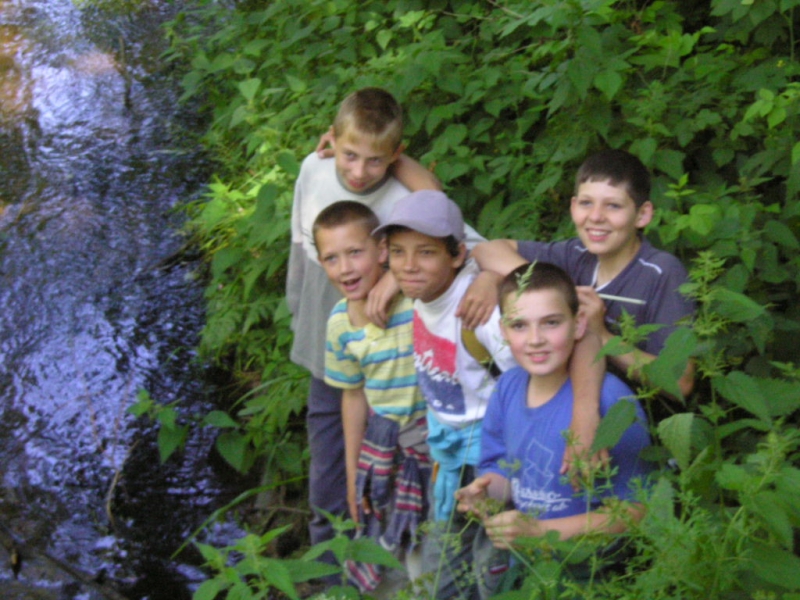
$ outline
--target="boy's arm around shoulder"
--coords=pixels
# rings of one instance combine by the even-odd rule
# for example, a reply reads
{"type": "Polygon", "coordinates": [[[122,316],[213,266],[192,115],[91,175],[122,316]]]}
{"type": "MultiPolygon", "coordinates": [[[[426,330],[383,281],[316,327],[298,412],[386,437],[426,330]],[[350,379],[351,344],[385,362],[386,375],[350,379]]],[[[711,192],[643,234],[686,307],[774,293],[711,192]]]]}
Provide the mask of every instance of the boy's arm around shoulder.
{"type": "Polygon", "coordinates": [[[504,276],[519,266],[529,262],[517,253],[517,241],[508,239],[497,239],[482,242],[477,244],[471,251],[471,256],[475,259],[482,270],[492,271],[504,276]]]}
{"type": "Polygon", "coordinates": [[[590,454],[600,419],[600,398],[606,366],[605,359],[597,356],[603,346],[600,337],[588,330],[575,344],[569,365],[569,373],[573,390],[573,410],[570,424],[571,442],[567,445],[560,470],[561,474],[569,473],[574,487],[579,485],[578,479],[591,469],[593,464],[608,462],[608,449],[601,449],[594,455],[590,454]]]}
{"type": "Polygon", "coordinates": [[[401,153],[397,159],[392,165],[392,174],[396,179],[412,192],[426,189],[437,190],[442,190],[441,183],[436,176],[432,172],[425,168],[417,161],[411,158],[405,154],[401,153]]]}
{"type": "Polygon", "coordinates": [[[498,287],[503,277],[491,271],[480,271],[467,289],[458,306],[455,316],[460,319],[465,329],[474,329],[479,326],[487,323],[498,304],[498,287]]]}

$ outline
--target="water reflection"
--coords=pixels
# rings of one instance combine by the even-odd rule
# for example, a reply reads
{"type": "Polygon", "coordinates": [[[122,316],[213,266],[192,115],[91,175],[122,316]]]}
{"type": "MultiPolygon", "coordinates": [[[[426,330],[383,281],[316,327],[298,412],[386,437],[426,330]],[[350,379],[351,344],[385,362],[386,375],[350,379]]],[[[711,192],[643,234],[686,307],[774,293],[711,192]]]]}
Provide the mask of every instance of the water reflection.
{"type": "MultiPolygon", "coordinates": [[[[179,216],[170,209],[194,193],[203,177],[202,162],[185,149],[178,152],[171,132],[181,130],[174,85],[159,75],[154,57],[163,49],[155,23],[167,17],[159,8],[134,18],[82,13],[67,0],[23,0],[0,4],[0,248],[0,516],[6,543],[12,534],[36,550],[20,572],[20,583],[39,590],[57,590],[60,598],[102,597],[102,592],[71,577],[41,557],[52,556],[135,597],[176,598],[188,594],[185,580],[198,576],[191,567],[169,561],[168,555],[215,506],[234,493],[208,464],[210,432],[194,432],[187,453],[160,469],[152,432],[125,412],[142,388],[164,403],[180,399],[195,412],[208,406],[213,389],[192,351],[202,320],[201,289],[188,278],[192,265],[164,264],[180,247],[179,216]]],[[[14,580],[11,571],[0,569],[0,588],[14,580]]]]}

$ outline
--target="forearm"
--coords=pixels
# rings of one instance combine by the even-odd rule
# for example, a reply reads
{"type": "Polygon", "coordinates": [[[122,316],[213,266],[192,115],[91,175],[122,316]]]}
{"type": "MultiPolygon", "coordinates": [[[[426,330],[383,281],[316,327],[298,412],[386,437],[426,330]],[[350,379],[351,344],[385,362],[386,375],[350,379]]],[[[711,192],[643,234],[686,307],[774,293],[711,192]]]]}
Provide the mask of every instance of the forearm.
{"type": "Polygon", "coordinates": [[[501,239],[478,243],[471,251],[471,255],[476,261],[482,270],[486,270],[493,271],[504,276],[519,266],[528,262],[517,253],[517,242],[513,240],[501,239]]]}
{"type": "Polygon", "coordinates": [[[368,414],[368,407],[363,388],[356,389],[344,389],[342,399],[342,420],[345,442],[345,451],[346,469],[348,486],[355,485],[359,454],[363,440],[368,414]]]}
{"type": "Polygon", "coordinates": [[[413,192],[426,189],[441,190],[441,184],[434,174],[430,171],[426,169],[418,162],[404,154],[401,154],[392,166],[394,176],[406,187],[413,192]]]}
{"type": "Polygon", "coordinates": [[[572,358],[569,365],[574,397],[573,405],[572,424],[573,431],[593,437],[599,422],[599,407],[600,397],[606,366],[605,359],[597,356],[602,347],[600,337],[588,331],[575,345],[572,358]]]}
{"type": "Polygon", "coordinates": [[[550,531],[558,531],[560,540],[566,540],[579,535],[591,533],[601,533],[616,534],[624,532],[630,522],[640,520],[644,514],[644,508],[639,503],[633,503],[622,509],[622,514],[618,511],[612,511],[604,507],[597,510],[582,514],[559,518],[544,520],[530,519],[530,536],[537,537],[542,537],[550,531]]]}

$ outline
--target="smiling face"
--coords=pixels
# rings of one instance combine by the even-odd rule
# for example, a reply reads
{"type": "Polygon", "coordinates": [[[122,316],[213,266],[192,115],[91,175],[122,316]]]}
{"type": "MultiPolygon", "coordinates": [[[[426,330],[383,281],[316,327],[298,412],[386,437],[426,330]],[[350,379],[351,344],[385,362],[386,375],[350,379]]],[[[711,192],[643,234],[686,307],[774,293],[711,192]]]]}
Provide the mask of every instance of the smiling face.
{"type": "Polygon", "coordinates": [[[353,128],[349,128],[334,140],[334,157],[337,173],[342,184],[347,190],[356,193],[367,193],[382,183],[387,175],[388,169],[401,153],[402,147],[397,148],[393,153],[385,144],[378,144],[373,136],[361,134],[353,128]]]}
{"type": "Polygon", "coordinates": [[[390,233],[388,243],[390,268],[401,290],[405,296],[425,302],[430,302],[441,296],[450,286],[455,278],[458,268],[463,265],[466,253],[466,247],[460,243],[458,256],[452,256],[448,250],[444,240],[425,235],[414,230],[403,230],[390,233]]]}
{"type": "Polygon", "coordinates": [[[503,308],[502,331],[512,353],[518,364],[530,374],[533,379],[544,379],[553,380],[559,385],[558,381],[567,378],[568,364],[576,340],[583,335],[585,324],[583,318],[573,314],[562,292],[552,288],[544,288],[520,293],[514,292],[507,294],[502,298],[503,308]]]}
{"type": "Polygon", "coordinates": [[[365,300],[368,294],[383,274],[382,264],[386,259],[386,251],[385,244],[377,242],[361,223],[354,222],[330,228],[320,228],[315,235],[319,261],[331,281],[348,301],[358,301],[365,300]]]}
{"type": "Polygon", "coordinates": [[[625,265],[634,257],[640,246],[640,240],[637,232],[652,220],[653,208],[650,202],[645,202],[638,208],[623,186],[615,186],[606,181],[586,181],[579,186],[577,194],[571,201],[571,216],[580,239],[589,252],[598,256],[600,262],[625,265]]]}

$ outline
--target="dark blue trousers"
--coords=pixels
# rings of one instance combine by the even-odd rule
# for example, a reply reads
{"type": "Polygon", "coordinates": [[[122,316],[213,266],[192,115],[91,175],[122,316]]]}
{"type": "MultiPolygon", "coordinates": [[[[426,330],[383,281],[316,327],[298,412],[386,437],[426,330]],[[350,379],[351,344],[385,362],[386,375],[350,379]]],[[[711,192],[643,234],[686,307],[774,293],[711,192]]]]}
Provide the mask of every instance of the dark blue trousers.
{"type": "Polygon", "coordinates": [[[329,521],[315,509],[320,508],[333,514],[343,516],[348,515],[344,442],[341,413],[341,391],[326,384],[323,380],[311,377],[307,408],[307,429],[310,454],[309,487],[309,503],[314,513],[309,525],[310,541],[314,544],[334,538],[334,530],[329,521]]]}

